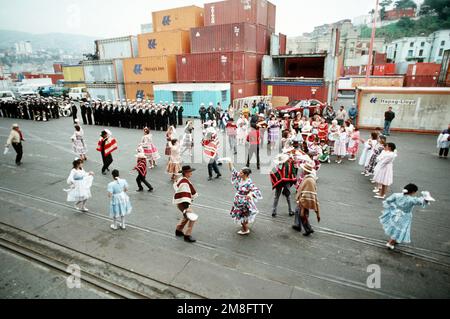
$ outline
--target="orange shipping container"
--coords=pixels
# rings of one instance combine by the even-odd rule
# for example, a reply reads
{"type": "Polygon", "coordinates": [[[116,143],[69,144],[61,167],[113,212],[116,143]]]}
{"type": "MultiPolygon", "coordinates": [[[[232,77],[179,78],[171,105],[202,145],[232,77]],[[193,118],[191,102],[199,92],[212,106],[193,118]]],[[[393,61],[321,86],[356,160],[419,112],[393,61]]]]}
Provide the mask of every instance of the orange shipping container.
{"type": "Polygon", "coordinates": [[[153,88],[154,84],[146,84],[130,83],[125,85],[126,97],[126,98],[130,100],[145,99],[154,100],[154,92],[153,88]]]}
{"type": "Polygon", "coordinates": [[[176,30],[172,31],[157,32],[142,34],[138,35],[138,39],[139,57],[144,57],[168,55],[174,55],[181,54],[190,53],[190,32],[182,30],[176,30]]]}
{"type": "Polygon", "coordinates": [[[187,6],[189,7],[184,7],[154,12],[152,13],[153,23],[153,28],[155,32],[167,31],[174,30],[189,30],[196,27],[204,27],[204,9],[196,6],[187,6]]]}
{"type": "Polygon", "coordinates": [[[165,83],[176,82],[176,58],[175,54],[170,56],[164,56],[124,59],[124,75],[125,83],[153,83],[160,82],[165,83]]]}

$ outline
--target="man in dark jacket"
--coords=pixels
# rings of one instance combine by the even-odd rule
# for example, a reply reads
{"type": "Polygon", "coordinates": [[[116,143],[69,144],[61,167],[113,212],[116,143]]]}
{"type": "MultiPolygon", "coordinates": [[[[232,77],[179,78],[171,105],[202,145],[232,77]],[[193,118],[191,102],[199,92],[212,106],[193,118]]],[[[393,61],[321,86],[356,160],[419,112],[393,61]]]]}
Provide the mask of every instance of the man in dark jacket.
{"type": "Polygon", "coordinates": [[[390,129],[392,121],[395,119],[395,114],[393,111],[392,107],[389,107],[387,112],[385,112],[385,116],[384,131],[384,135],[386,136],[390,136],[390,129]]]}

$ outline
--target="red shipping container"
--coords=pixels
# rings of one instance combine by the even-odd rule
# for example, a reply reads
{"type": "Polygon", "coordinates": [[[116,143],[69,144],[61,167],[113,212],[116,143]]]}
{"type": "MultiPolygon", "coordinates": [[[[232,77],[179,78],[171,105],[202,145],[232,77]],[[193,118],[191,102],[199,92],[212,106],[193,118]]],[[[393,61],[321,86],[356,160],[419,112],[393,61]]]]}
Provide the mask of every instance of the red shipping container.
{"type": "Polygon", "coordinates": [[[373,69],[373,75],[375,76],[394,75],[395,73],[395,64],[391,63],[387,63],[385,64],[375,65],[373,69]]]}
{"type": "Polygon", "coordinates": [[[261,95],[268,95],[269,91],[272,91],[272,96],[284,96],[288,97],[290,101],[295,100],[316,99],[324,103],[327,101],[328,88],[323,83],[313,83],[309,81],[298,81],[294,82],[262,82],[261,95]],[[269,90],[269,86],[272,88],[269,90]]]}
{"type": "Polygon", "coordinates": [[[438,85],[438,76],[406,76],[405,79],[405,87],[437,87],[438,85]]]}
{"type": "Polygon", "coordinates": [[[270,2],[268,2],[268,20],[267,27],[273,32],[275,32],[276,26],[276,6],[270,2]]]}
{"type": "MultiPolygon", "coordinates": [[[[269,8],[267,0],[248,0],[244,1],[240,0],[226,0],[228,1],[223,1],[205,4],[205,26],[238,23],[245,22],[253,24],[259,24],[264,26],[268,26],[269,19],[268,14],[269,8]]],[[[270,23],[274,25],[273,17],[270,17],[270,23]]]]}
{"type": "Polygon", "coordinates": [[[253,82],[249,82],[233,83],[231,85],[231,101],[235,100],[236,99],[250,97],[255,96],[259,96],[260,94],[260,82],[258,81],[251,81],[253,82]]]}
{"type": "Polygon", "coordinates": [[[54,63],[53,66],[54,73],[63,73],[62,68],[62,63],[54,63]]]}
{"type": "Polygon", "coordinates": [[[221,53],[211,53],[193,54],[177,55],[177,79],[179,83],[188,82],[226,82],[249,81],[256,81],[260,79],[261,75],[261,66],[263,55],[258,55],[254,53],[236,52],[225,52],[221,53]]]}
{"type": "Polygon", "coordinates": [[[376,52],[374,56],[374,63],[372,63],[376,65],[381,64],[385,64],[387,61],[387,54],[385,53],[378,53],[376,52]]]}
{"type": "Polygon", "coordinates": [[[270,52],[270,46],[271,36],[272,32],[270,30],[263,26],[257,26],[257,31],[256,35],[257,39],[256,38],[257,48],[257,52],[263,54],[269,54],[270,52]]]}
{"type": "Polygon", "coordinates": [[[441,64],[431,63],[415,63],[417,64],[412,64],[408,66],[407,76],[439,76],[440,71],[441,67],[441,64]]]}
{"type": "Polygon", "coordinates": [[[280,55],[284,55],[286,54],[287,46],[287,36],[283,34],[280,33],[279,36],[279,40],[280,52],[279,50],[280,55]]]}
{"type": "Polygon", "coordinates": [[[231,52],[252,52],[264,54],[268,54],[268,46],[267,42],[269,37],[267,29],[261,26],[257,26],[246,23],[238,23],[232,24],[211,26],[191,29],[191,53],[231,52]]]}

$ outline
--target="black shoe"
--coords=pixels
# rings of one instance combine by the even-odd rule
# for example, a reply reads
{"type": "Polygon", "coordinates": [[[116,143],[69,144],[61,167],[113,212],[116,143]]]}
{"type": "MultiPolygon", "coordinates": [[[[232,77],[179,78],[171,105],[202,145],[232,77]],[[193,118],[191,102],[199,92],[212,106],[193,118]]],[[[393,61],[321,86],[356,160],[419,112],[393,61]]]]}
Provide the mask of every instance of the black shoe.
{"type": "Polygon", "coordinates": [[[216,179],[218,179],[222,177],[221,173],[220,175],[219,173],[216,177],[216,179]]]}
{"type": "Polygon", "coordinates": [[[308,237],[314,232],[307,232],[303,234],[303,236],[308,237]]]}
{"type": "Polygon", "coordinates": [[[289,215],[290,217],[295,216],[295,213],[294,212],[290,212],[289,215]]]}
{"type": "Polygon", "coordinates": [[[272,213],[272,217],[276,217],[278,215],[276,213],[272,213]]]}
{"type": "Polygon", "coordinates": [[[257,170],[260,170],[261,169],[259,165],[257,168],[257,170]]]}
{"type": "Polygon", "coordinates": [[[139,189],[137,190],[135,191],[137,192],[143,192],[143,189],[139,189]]]}
{"type": "Polygon", "coordinates": [[[292,228],[297,231],[300,232],[301,232],[301,227],[297,225],[293,225],[292,228]]]}
{"type": "Polygon", "coordinates": [[[20,162],[16,163],[16,166],[21,166],[22,164],[23,163],[20,162]]]}
{"type": "Polygon", "coordinates": [[[222,166],[224,164],[222,163],[218,163],[218,166],[222,166]]]}
{"type": "Polygon", "coordinates": [[[108,174],[105,172],[101,172],[103,173],[101,174],[106,176],[108,174]]]}
{"type": "Polygon", "coordinates": [[[208,181],[212,181],[214,179],[212,177],[208,177],[208,181]]]}
{"type": "Polygon", "coordinates": [[[147,191],[151,193],[155,190],[153,188],[152,188],[147,191]]]}
{"type": "Polygon", "coordinates": [[[193,238],[191,237],[193,236],[184,236],[184,241],[190,243],[194,243],[197,241],[193,238]]]}
{"type": "Polygon", "coordinates": [[[184,233],[180,231],[176,230],[175,234],[176,234],[177,237],[183,237],[184,235],[184,233]]]}

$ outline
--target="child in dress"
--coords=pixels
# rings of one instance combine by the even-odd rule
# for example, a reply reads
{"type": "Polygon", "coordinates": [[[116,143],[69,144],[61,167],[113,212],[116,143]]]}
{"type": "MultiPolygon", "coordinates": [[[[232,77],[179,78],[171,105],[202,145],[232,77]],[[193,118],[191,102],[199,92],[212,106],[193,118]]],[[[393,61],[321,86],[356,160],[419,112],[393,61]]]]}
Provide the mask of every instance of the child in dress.
{"type": "Polygon", "coordinates": [[[144,135],[141,140],[140,147],[142,147],[145,154],[150,164],[150,169],[152,169],[157,166],[156,160],[157,161],[161,157],[159,154],[158,150],[153,142],[153,137],[151,133],[149,128],[144,128],[144,135]]]}
{"type": "Polygon", "coordinates": [[[356,160],[356,156],[359,150],[360,137],[360,133],[358,128],[353,128],[353,131],[350,131],[349,136],[349,142],[347,151],[349,155],[349,161],[354,161],[356,160]]]}
{"type": "Polygon", "coordinates": [[[93,181],[93,173],[91,172],[88,173],[84,171],[83,166],[83,161],[80,159],[78,159],[73,162],[73,167],[67,180],[67,184],[70,184],[70,189],[66,190],[67,194],[67,202],[75,202],[75,209],[85,212],[88,212],[88,208],[86,207],[86,203],[89,198],[91,198],[91,193],[90,189],[92,185],[93,181]]]}
{"type": "Polygon", "coordinates": [[[373,179],[378,186],[375,188],[380,191],[375,195],[375,198],[384,199],[387,192],[389,186],[393,184],[393,163],[397,155],[395,151],[397,146],[393,143],[388,143],[386,146],[384,151],[379,155],[377,164],[374,170],[374,179],[373,179]]]}
{"type": "Polygon", "coordinates": [[[132,210],[130,199],[126,193],[128,190],[128,184],[126,180],[119,178],[119,170],[112,170],[112,176],[114,181],[108,184],[108,196],[110,199],[110,216],[113,220],[113,224],[110,226],[114,230],[118,230],[118,225],[117,221],[120,217],[120,228],[125,229],[126,227],[125,220],[125,216],[130,214],[132,210]]]}
{"type": "Polygon", "coordinates": [[[181,171],[181,162],[180,147],[177,139],[172,139],[170,143],[170,152],[169,161],[167,165],[167,173],[171,175],[171,180],[172,182],[176,182],[178,176],[180,171],[181,171]]]}
{"type": "Polygon", "coordinates": [[[341,165],[342,161],[342,158],[346,156],[347,154],[347,144],[348,136],[346,132],[344,127],[341,127],[340,130],[339,135],[338,135],[336,140],[335,141],[334,153],[337,157],[336,163],[341,165]]]}
{"type": "Polygon", "coordinates": [[[330,148],[328,144],[327,144],[325,140],[321,140],[320,142],[320,146],[322,150],[322,155],[319,156],[319,161],[322,163],[331,163],[330,156],[330,148]]]}
{"type": "Polygon", "coordinates": [[[384,211],[382,215],[379,219],[387,236],[390,238],[386,245],[389,249],[394,250],[396,245],[402,243],[410,243],[411,241],[410,233],[414,206],[420,206],[424,207],[428,205],[430,201],[434,201],[429,192],[422,192],[422,197],[417,197],[413,196],[418,192],[418,187],[412,183],[404,187],[403,193],[397,193],[392,195],[383,202],[384,211]]]}

